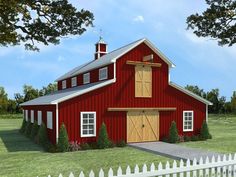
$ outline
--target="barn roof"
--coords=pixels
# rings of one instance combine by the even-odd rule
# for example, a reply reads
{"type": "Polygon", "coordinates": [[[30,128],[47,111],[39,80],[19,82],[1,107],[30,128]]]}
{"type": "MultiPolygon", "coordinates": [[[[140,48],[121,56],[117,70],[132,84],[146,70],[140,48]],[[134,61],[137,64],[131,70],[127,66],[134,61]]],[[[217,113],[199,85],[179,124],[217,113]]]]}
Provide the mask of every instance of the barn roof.
{"type": "Polygon", "coordinates": [[[116,81],[113,79],[109,79],[111,80],[102,81],[94,83],[83,85],[64,90],[57,91],[51,94],[44,96],[28,101],[21,104],[21,106],[25,106],[40,105],[45,105],[56,104],[72,98],[83,94],[99,88],[103,87],[112,83],[116,81]]]}
{"type": "Polygon", "coordinates": [[[57,79],[56,81],[58,81],[75,76],[79,74],[84,73],[90,70],[97,68],[113,63],[115,63],[117,59],[118,59],[125,54],[143,42],[148,46],[159,56],[171,67],[174,67],[175,65],[158,49],[147,39],[146,38],[142,38],[142,39],[136,41],[117,49],[104,55],[98,59],[94,60],[94,59],[91,61],[77,67],[68,72],[57,79]]]}
{"type": "Polygon", "coordinates": [[[179,90],[184,93],[194,98],[199,101],[204,103],[208,105],[214,105],[212,103],[205,99],[201,97],[186,89],[176,84],[177,83],[170,82],[169,85],[177,89],[178,90],[179,90]]]}

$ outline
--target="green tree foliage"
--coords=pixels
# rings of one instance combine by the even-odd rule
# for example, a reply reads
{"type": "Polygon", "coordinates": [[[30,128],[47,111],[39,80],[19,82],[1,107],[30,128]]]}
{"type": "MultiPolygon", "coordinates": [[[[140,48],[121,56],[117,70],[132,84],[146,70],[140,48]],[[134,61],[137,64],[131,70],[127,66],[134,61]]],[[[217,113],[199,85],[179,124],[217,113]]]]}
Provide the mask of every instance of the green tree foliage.
{"type": "Polygon", "coordinates": [[[57,83],[51,83],[49,84],[47,85],[49,86],[44,87],[39,91],[39,95],[42,96],[50,94],[56,91],[57,91],[57,83]]]}
{"type": "Polygon", "coordinates": [[[99,134],[97,142],[98,146],[98,148],[102,149],[109,148],[110,142],[107,131],[105,123],[102,123],[101,128],[100,126],[99,134]]]}
{"type": "Polygon", "coordinates": [[[193,29],[193,32],[199,37],[210,37],[217,40],[219,45],[226,45],[231,46],[235,44],[236,42],[236,34],[235,36],[236,30],[236,1],[234,0],[206,0],[208,7],[201,15],[197,13],[189,16],[187,19],[188,29],[193,29]]]}
{"type": "Polygon", "coordinates": [[[35,121],[32,127],[32,128],[30,136],[30,137],[33,141],[38,133],[39,127],[39,126],[37,122],[38,121],[35,121]]]}
{"type": "Polygon", "coordinates": [[[172,143],[177,143],[178,139],[178,131],[176,126],[176,122],[174,121],[172,121],[171,126],[169,130],[169,142],[172,143]]]}
{"type": "Polygon", "coordinates": [[[207,121],[204,121],[201,128],[200,132],[200,136],[203,140],[210,139],[212,138],[211,134],[209,132],[208,126],[206,122],[207,121]]]}
{"type": "Polygon", "coordinates": [[[4,87],[0,87],[0,113],[5,113],[7,111],[8,101],[8,97],[6,92],[5,91],[4,87]]]}
{"type": "Polygon", "coordinates": [[[236,91],[234,91],[232,96],[231,99],[231,103],[230,101],[231,105],[231,109],[233,113],[236,113],[236,91]]]}
{"type": "Polygon", "coordinates": [[[188,85],[184,88],[194,93],[195,94],[204,98],[206,98],[206,94],[203,89],[201,89],[197,86],[188,85]]]}
{"type": "Polygon", "coordinates": [[[23,119],[21,127],[19,131],[20,133],[24,133],[26,129],[27,123],[28,122],[24,119],[23,119]]]}
{"type": "Polygon", "coordinates": [[[63,123],[60,128],[58,142],[57,147],[59,152],[64,152],[68,151],[69,145],[69,143],[67,131],[65,126],[64,123],[63,123]]]}
{"type": "Polygon", "coordinates": [[[38,138],[39,144],[43,146],[45,149],[48,148],[49,141],[47,133],[47,130],[45,125],[42,121],[42,125],[41,123],[38,133],[37,137],[38,135],[38,138]]]}
{"type": "Polygon", "coordinates": [[[28,85],[24,85],[23,87],[24,99],[23,101],[25,102],[36,98],[39,97],[39,93],[38,89],[33,88],[33,87],[28,85]]]}
{"type": "Polygon", "coordinates": [[[28,120],[24,134],[28,137],[30,137],[32,128],[32,123],[29,121],[28,120]]]}
{"type": "Polygon", "coordinates": [[[61,38],[70,35],[79,35],[83,34],[86,30],[86,28],[93,25],[92,23],[94,18],[92,13],[84,9],[78,10],[71,4],[66,0],[39,0],[35,1],[29,0],[20,1],[16,0],[0,0],[0,46],[6,46],[24,44],[26,49],[33,50],[39,50],[37,46],[36,47],[36,42],[46,45],[53,44],[59,44],[61,38]]]}

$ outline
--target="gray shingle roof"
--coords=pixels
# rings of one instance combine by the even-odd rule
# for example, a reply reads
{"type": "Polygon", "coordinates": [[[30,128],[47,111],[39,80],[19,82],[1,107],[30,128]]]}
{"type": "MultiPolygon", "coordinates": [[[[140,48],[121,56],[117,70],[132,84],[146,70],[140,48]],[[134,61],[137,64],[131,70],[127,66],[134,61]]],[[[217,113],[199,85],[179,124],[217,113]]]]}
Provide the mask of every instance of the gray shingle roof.
{"type": "Polygon", "coordinates": [[[102,81],[94,83],[83,85],[77,87],[71,88],[65,90],[61,90],[48,95],[44,96],[28,101],[21,104],[21,106],[38,105],[45,105],[56,104],[63,101],[67,100],[76,96],[78,96],[93,90],[107,85],[112,83],[115,82],[114,79],[112,79],[110,80],[102,81]]]}

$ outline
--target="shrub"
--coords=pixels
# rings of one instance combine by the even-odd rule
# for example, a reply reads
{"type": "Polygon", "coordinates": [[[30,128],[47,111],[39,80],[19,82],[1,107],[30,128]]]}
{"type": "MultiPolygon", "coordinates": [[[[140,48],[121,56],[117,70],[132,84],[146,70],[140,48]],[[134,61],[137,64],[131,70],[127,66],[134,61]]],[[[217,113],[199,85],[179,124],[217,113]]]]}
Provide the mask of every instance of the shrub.
{"type": "Polygon", "coordinates": [[[117,142],[116,146],[119,147],[125,147],[126,146],[126,142],[123,140],[119,140],[121,141],[117,142]]]}
{"type": "Polygon", "coordinates": [[[177,143],[178,139],[178,132],[175,121],[172,121],[171,126],[169,130],[169,142],[172,143],[177,143]]]}
{"type": "Polygon", "coordinates": [[[30,137],[32,128],[32,125],[30,121],[28,121],[26,127],[24,134],[28,137],[30,137]]]}
{"type": "Polygon", "coordinates": [[[184,142],[184,136],[180,135],[178,137],[178,141],[180,142],[184,142]]]}
{"type": "Polygon", "coordinates": [[[76,151],[81,150],[80,144],[76,141],[71,141],[70,143],[69,141],[69,146],[68,150],[72,152],[72,151],[76,151]]]}
{"type": "Polygon", "coordinates": [[[110,142],[108,136],[106,127],[105,123],[102,123],[101,127],[99,131],[98,142],[97,140],[98,148],[100,149],[104,149],[109,147],[110,142]]]}
{"type": "Polygon", "coordinates": [[[57,146],[49,142],[48,142],[45,148],[46,148],[47,151],[51,153],[56,153],[57,151],[57,146]]]}
{"type": "Polygon", "coordinates": [[[27,122],[25,119],[23,119],[21,127],[19,131],[20,133],[24,133],[26,128],[27,122]]]}
{"type": "Polygon", "coordinates": [[[82,150],[87,150],[91,149],[90,145],[87,143],[81,143],[80,146],[82,150]]]}
{"type": "Polygon", "coordinates": [[[60,128],[58,142],[57,147],[59,152],[64,152],[68,151],[69,145],[68,136],[66,128],[64,124],[63,122],[60,128]]]}
{"type": "Polygon", "coordinates": [[[40,145],[42,145],[46,150],[49,143],[47,132],[47,131],[46,127],[44,123],[42,123],[40,127],[37,135],[38,137],[38,141],[40,145]]]}
{"type": "Polygon", "coordinates": [[[191,141],[191,137],[186,135],[184,137],[184,142],[188,142],[191,141]]]}
{"type": "Polygon", "coordinates": [[[167,142],[168,143],[169,142],[169,138],[166,136],[167,137],[163,137],[162,140],[163,142],[167,142]]]}
{"type": "Polygon", "coordinates": [[[98,147],[97,142],[92,142],[90,143],[89,144],[90,148],[93,149],[98,149],[98,147]]]}
{"type": "Polygon", "coordinates": [[[200,141],[199,136],[194,135],[191,137],[191,141],[199,141],[199,139],[200,141]]]}
{"type": "Polygon", "coordinates": [[[32,127],[31,133],[30,136],[31,139],[34,140],[36,135],[37,135],[39,128],[39,126],[37,122],[35,121],[32,127]]]}
{"type": "Polygon", "coordinates": [[[113,141],[109,141],[109,148],[114,148],[116,145],[113,141]]]}
{"type": "Polygon", "coordinates": [[[201,128],[200,133],[200,135],[201,139],[206,140],[207,139],[211,139],[212,137],[210,133],[209,132],[208,126],[206,122],[207,121],[204,121],[201,128]]]}

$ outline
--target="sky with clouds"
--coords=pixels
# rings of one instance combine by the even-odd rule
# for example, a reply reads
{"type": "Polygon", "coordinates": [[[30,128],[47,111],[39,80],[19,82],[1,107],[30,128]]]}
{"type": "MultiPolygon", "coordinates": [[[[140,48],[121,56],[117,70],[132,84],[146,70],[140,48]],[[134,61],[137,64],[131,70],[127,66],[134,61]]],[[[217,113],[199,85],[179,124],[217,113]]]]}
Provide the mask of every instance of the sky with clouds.
{"type": "Polygon", "coordinates": [[[95,0],[91,1],[83,0],[69,0],[77,7],[87,9],[94,13],[95,19],[93,28],[89,28],[82,36],[74,37],[70,37],[63,39],[59,45],[55,45],[46,46],[40,45],[40,52],[35,52],[25,51],[23,46],[11,47],[0,47],[0,86],[4,86],[10,97],[14,97],[14,93],[21,92],[23,84],[31,85],[36,88],[40,88],[52,82],[70,69],[93,59],[95,49],[94,45],[98,40],[101,28],[104,40],[108,43],[108,50],[110,51],[141,38],[146,37],[160,49],[176,66],[171,71],[171,80],[183,86],[189,85],[197,85],[207,91],[213,88],[219,88],[221,95],[226,96],[228,100],[236,88],[236,83],[235,79],[236,73],[236,47],[222,47],[217,45],[217,41],[205,38],[198,38],[190,31],[186,30],[186,19],[190,14],[203,11],[206,7],[204,0],[195,1],[183,0],[174,1],[170,0],[128,0],[130,1],[122,0],[117,1],[111,0],[95,0]]]}

